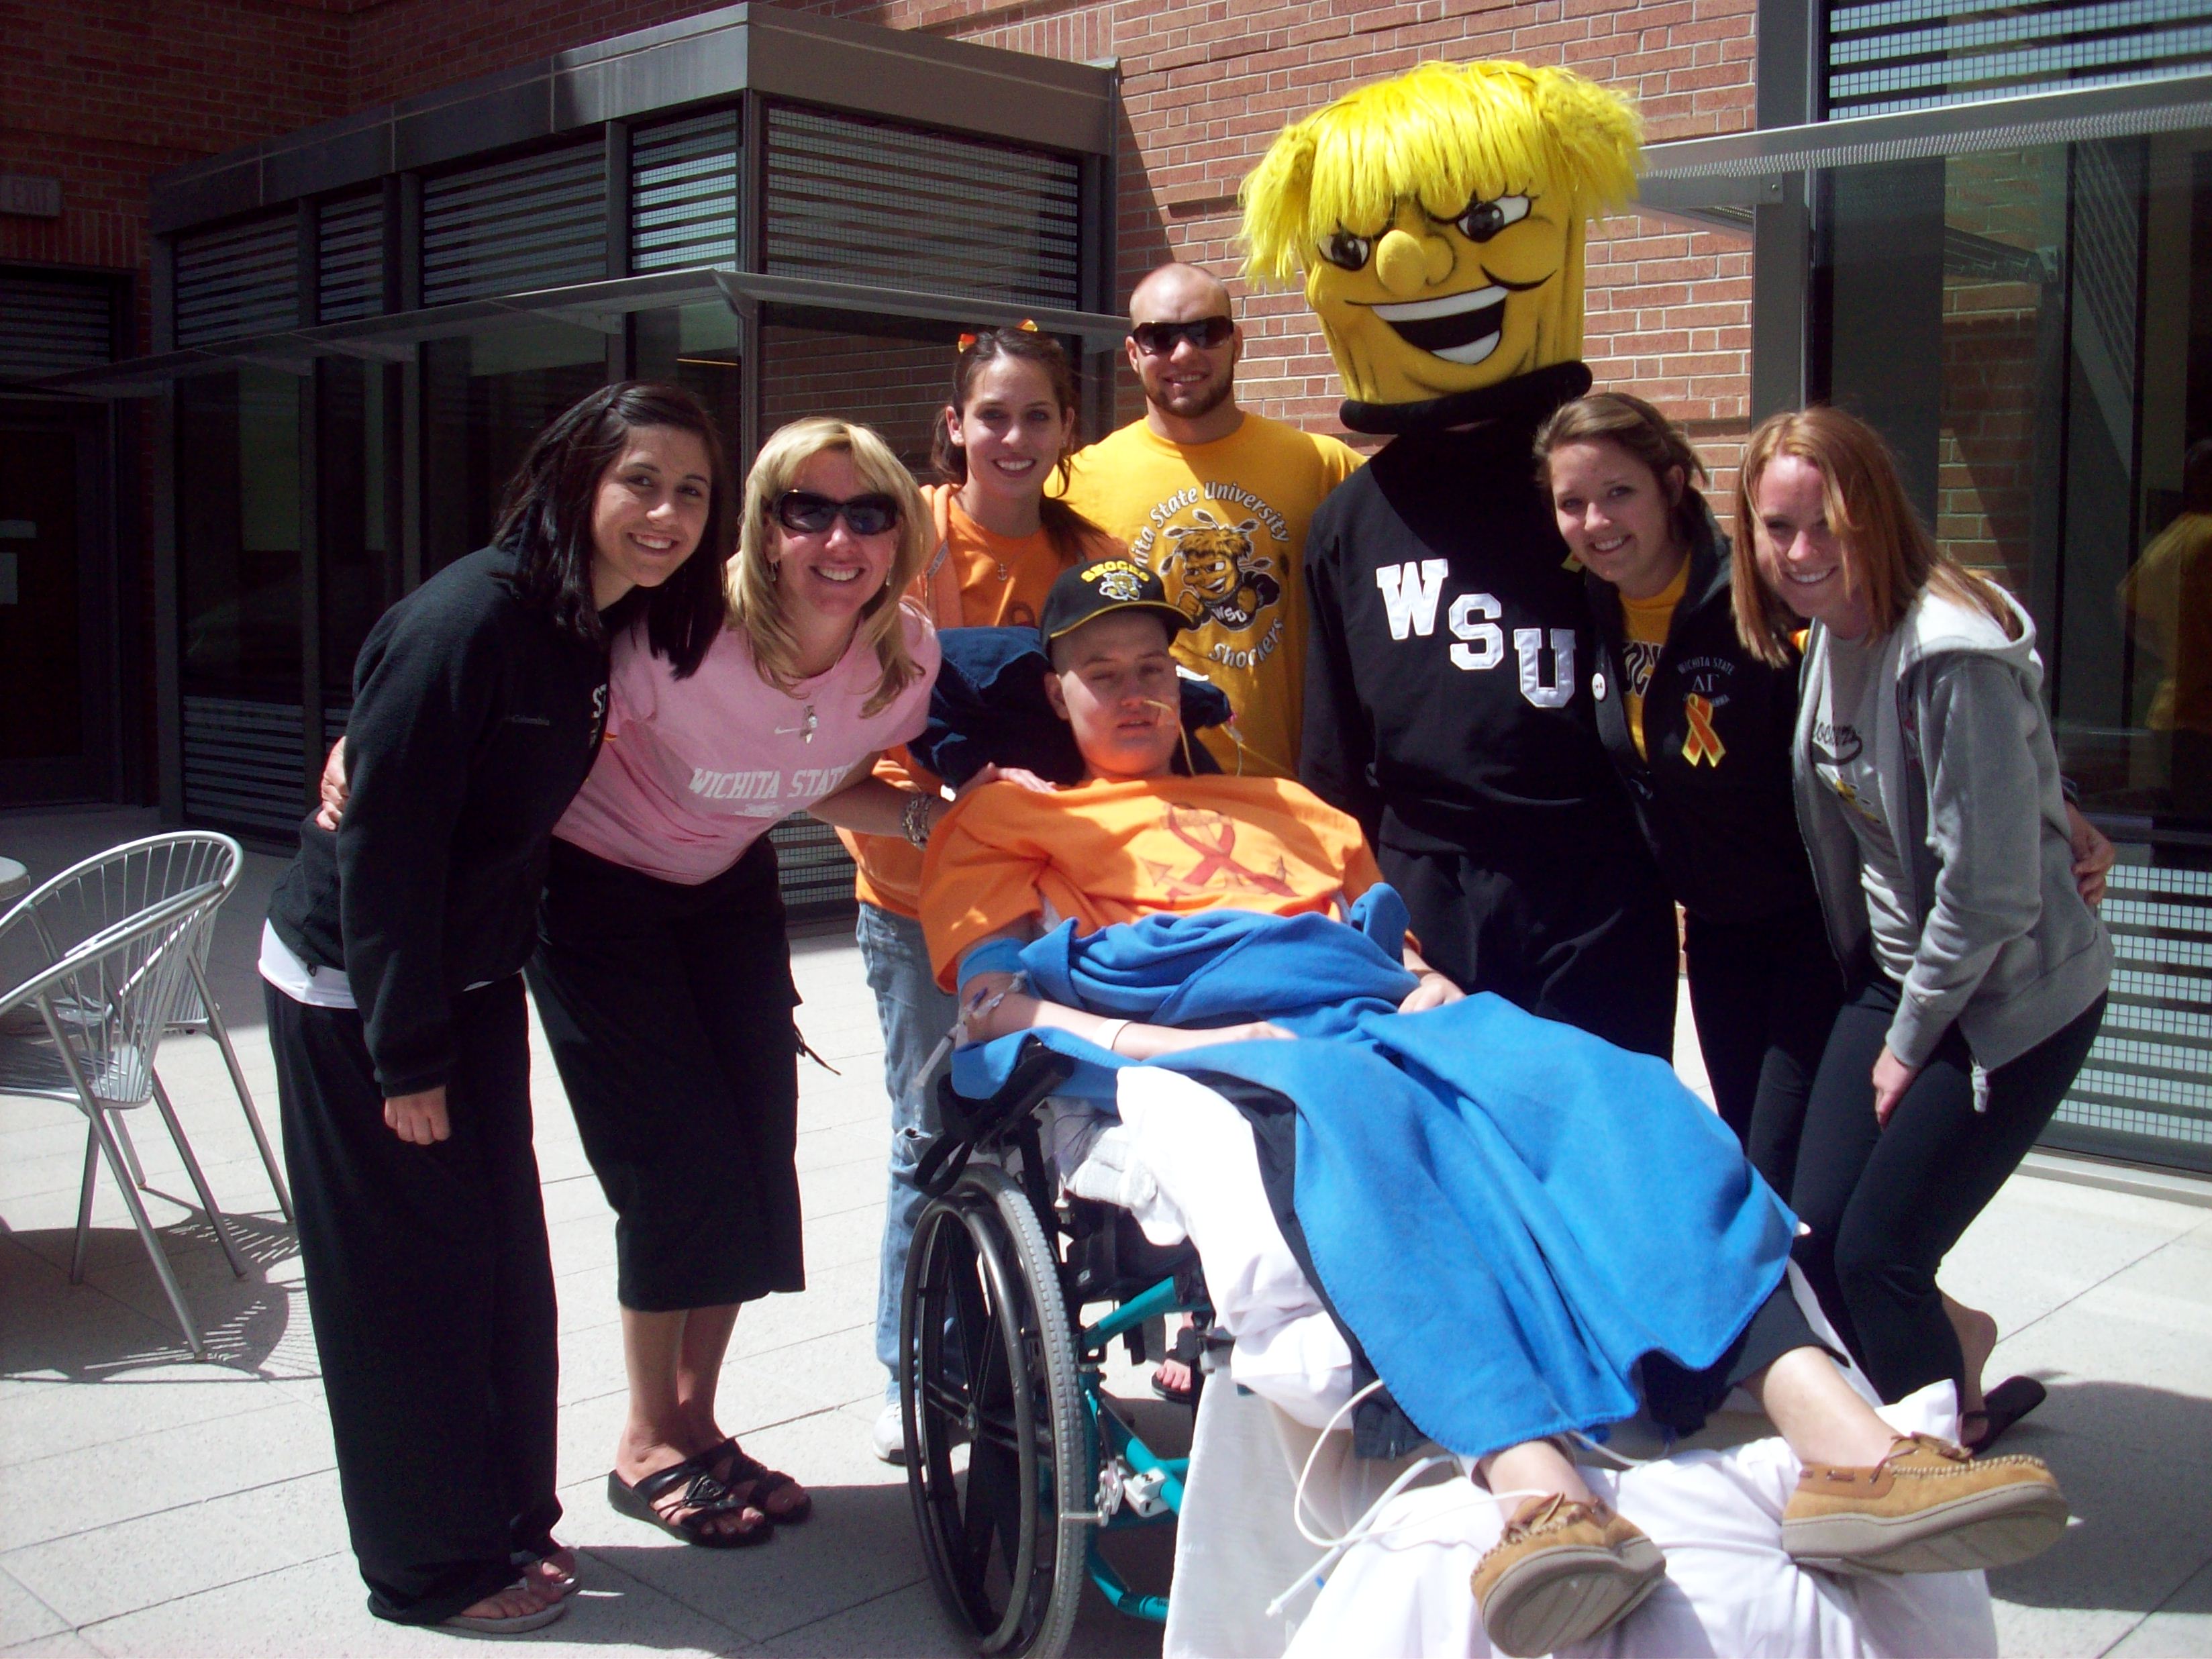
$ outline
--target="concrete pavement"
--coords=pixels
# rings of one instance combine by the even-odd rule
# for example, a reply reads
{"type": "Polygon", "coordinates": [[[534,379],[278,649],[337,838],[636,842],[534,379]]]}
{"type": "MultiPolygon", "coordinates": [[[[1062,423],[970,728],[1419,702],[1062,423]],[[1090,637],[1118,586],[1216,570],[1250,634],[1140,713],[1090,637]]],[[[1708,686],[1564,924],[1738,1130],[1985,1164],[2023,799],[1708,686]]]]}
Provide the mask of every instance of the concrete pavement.
{"type": "MultiPolygon", "coordinates": [[[[346,1545],[299,1266],[212,1042],[177,1038],[160,1063],[218,1199],[236,1223],[253,1271],[234,1279],[199,1212],[160,1195],[148,1202],[210,1343],[210,1364],[190,1362],[145,1255],[104,1171],[86,1283],[66,1282],[85,1128],[73,1106],[0,1097],[0,1659],[40,1654],[364,1654],[449,1651],[452,1638],[372,1620],[346,1545]]],[[[584,1599],[567,1620],[526,1640],[538,1649],[690,1654],[928,1655],[965,1652],[927,1588],[901,1474],[872,1459],[866,1437],[883,1383],[871,1346],[885,1134],[875,1013],[848,935],[794,941],[805,1035],[841,1076],[803,1064],[800,1151],[810,1289],[754,1307],[740,1321],[722,1390],[726,1428],[815,1491],[817,1519],[759,1551],[691,1551],[606,1509],[601,1485],[623,1407],[611,1222],[541,1042],[536,1051],[537,1139],[562,1309],[563,1536],[583,1555],[584,1599]]],[[[2027,1370],[2047,1381],[2051,1400],[2009,1443],[2048,1458],[2064,1480],[2081,1523],[2038,1562],[1993,1577],[2006,1654],[2156,1656],[2212,1651],[2212,1188],[2180,1183],[2162,1197],[2025,1176],[2014,1181],[1954,1255],[1948,1287],[1994,1313],[2005,1334],[1991,1375],[2027,1370]]],[[[271,1134],[276,1104],[252,964],[260,915],[281,861],[257,854],[218,931],[215,984],[271,1134]]],[[[0,813],[0,849],[44,878],[77,857],[156,827],[148,812],[0,813]]],[[[1082,1655],[1156,1654],[1158,1629],[1118,1617],[1091,1598],[1073,1650],[1082,1655]]],[[[188,1190],[156,1118],[139,1115],[136,1139],[156,1190],[188,1190]]]]}

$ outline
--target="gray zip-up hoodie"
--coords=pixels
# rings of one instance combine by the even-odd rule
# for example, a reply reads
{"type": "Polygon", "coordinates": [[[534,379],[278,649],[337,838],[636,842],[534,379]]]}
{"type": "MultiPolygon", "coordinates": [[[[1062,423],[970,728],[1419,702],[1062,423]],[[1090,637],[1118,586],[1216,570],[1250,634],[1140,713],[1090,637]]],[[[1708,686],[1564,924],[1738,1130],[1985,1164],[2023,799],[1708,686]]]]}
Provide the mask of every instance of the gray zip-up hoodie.
{"type": "MultiPolygon", "coordinates": [[[[1923,1066],[1950,1025],[1959,1024],[1978,1066],[1991,1070],[2023,1054],[2080,1015],[2106,989],[2112,960],[2106,929],[2077,893],[2056,750],[2042,701],[2033,622],[2008,595],[2021,630],[2015,640],[1980,611],[1923,591],[1891,635],[1878,643],[1869,671],[1896,690],[1867,733],[1880,781],[1881,810],[1912,874],[1905,898],[1919,921],[1919,943],[1886,1045],[1906,1066],[1923,1066]]],[[[1869,934],[1856,842],[1841,801],[1813,770],[1813,736],[1828,657],[1829,631],[1815,623],[1808,642],[1793,753],[1798,815],[1838,959],[1856,960],[1869,934]]]]}

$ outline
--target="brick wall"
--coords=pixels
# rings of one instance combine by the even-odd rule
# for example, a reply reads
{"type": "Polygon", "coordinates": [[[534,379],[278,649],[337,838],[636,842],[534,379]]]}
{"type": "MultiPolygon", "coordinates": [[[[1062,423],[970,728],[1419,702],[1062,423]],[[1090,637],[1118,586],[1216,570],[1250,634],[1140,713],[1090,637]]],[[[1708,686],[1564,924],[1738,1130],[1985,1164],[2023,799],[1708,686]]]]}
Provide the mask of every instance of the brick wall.
{"type": "MultiPolygon", "coordinates": [[[[343,0],[166,0],[155,6],[141,0],[0,0],[0,171],[59,178],[64,213],[58,221],[0,216],[0,260],[83,265],[141,271],[146,267],[149,182],[155,175],[235,146],[329,119],[349,107],[346,90],[349,21],[343,0]]],[[[141,280],[138,343],[146,349],[144,281],[141,280]]]]}

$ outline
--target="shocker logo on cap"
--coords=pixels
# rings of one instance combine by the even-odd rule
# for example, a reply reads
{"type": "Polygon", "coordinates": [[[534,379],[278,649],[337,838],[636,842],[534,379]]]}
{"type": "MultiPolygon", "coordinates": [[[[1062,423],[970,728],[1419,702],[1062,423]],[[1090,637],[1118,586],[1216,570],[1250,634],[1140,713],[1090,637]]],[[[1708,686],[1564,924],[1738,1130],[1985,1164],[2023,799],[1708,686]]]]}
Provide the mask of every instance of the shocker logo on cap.
{"type": "Polygon", "coordinates": [[[1142,597],[1144,572],[1127,562],[1110,561],[1091,566],[1084,571],[1082,579],[1091,585],[1103,598],[1118,603],[1135,602],[1142,597]]]}

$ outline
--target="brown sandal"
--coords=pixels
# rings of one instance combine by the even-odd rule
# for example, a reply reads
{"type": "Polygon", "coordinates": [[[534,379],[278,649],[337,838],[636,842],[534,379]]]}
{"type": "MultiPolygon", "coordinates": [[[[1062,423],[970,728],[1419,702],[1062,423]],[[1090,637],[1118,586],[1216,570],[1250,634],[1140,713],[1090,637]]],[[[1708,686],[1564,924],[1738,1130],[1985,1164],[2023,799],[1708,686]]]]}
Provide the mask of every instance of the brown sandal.
{"type": "Polygon", "coordinates": [[[726,1468],[720,1478],[721,1485],[734,1495],[750,1483],[750,1489],[739,1501],[759,1510],[776,1525],[797,1525],[809,1519],[812,1511],[811,1498],[792,1475],[769,1468],[744,1453],[732,1436],[693,1460],[708,1468],[726,1468]],[[787,1489],[799,1492],[800,1501],[786,1510],[772,1509],[769,1501],[787,1489]]]}

